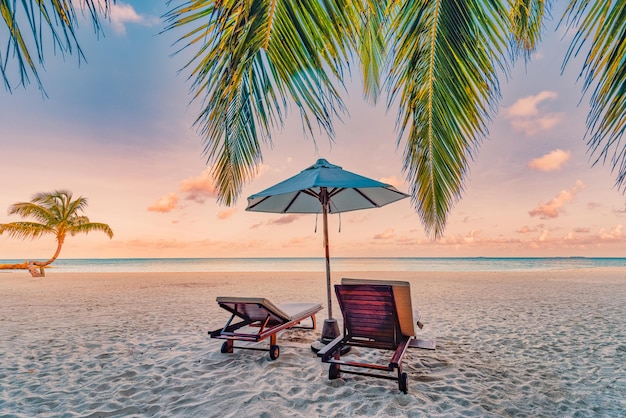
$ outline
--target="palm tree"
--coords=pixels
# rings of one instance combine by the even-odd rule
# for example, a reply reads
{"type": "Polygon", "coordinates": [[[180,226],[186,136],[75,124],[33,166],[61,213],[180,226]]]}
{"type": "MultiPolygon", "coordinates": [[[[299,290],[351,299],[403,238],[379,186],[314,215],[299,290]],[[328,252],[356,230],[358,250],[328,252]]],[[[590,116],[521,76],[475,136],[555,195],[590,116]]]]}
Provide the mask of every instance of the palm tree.
{"type": "Polygon", "coordinates": [[[37,193],[30,202],[21,202],[11,205],[8,211],[9,215],[18,215],[24,218],[34,218],[36,222],[14,222],[0,225],[0,235],[6,232],[10,237],[25,239],[29,238],[34,239],[49,234],[54,235],[57,242],[57,249],[51,258],[45,262],[33,261],[10,265],[0,265],[0,268],[28,268],[33,276],[38,275],[35,266],[39,267],[39,271],[43,276],[43,268],[57,259],[67,235],[73,236],[79,233],[88,233],[92,231],[103,231],[109,238],[113,238],[113,232],[107,224],[90,222],[89,218],[81,214],[87,205],[87,198],[79,197],[73,201],[73,192],[66,190],[57,190],[50,193],[37,193]]]}
{"type": "MultiPolygon", "coordinates": [[[[487,125],[496,110],[500,96],[499,81],[519,58],[528,59],[539,43],[553,0],[324,0],[185,0],[166,14],[166,30],[185,30],[179,40],[180,49],[191,49],[193,57],[184,68],[192,81],[193,100],[201,99],[203,106],[195,124],[201,134],[208,162],[212,165],[220,202],[230,205],[236,201],[244,184],[252,179],[262,159],[261,143],[271,141],[273,131],[283,125],[288,109],[293,106],[299,111],[305,131],[312,135],[316,124],[332,138],[334,122],[345,110],[340,92],[352,66],[357,62],[363,75],[365,97],[375,102],[386,89],[387,106],[397,106],[398,143],[404,146],[404,172],[411,189],[412,201],[428,234],[434,238],[442,236],[449,212],[461,196],[469,164],[487,133],[487,125]]],[[[570,0],[560,23],[576,33],[566,55],[564,65],[583,51],[587,51],[580,77],[584,80],[583,93],[591,93],[586,137],[594,163],[609,161],[617,172],[616,186],[626,190],[626,146],[620,143],[626,127],[626,17],[622,0],[570,0]]],[[[115,0],[60,2],[50,0],[58,19],[43,18],[52,33],[60,33],[63,46],[76,45],[74,4],[86,5],[96,23],[115,0]]],[[[17,56],[21,74],[36,73],[36,65],[30,58],[9,2],[0,1],[0,9],[10,30],[10,41],[6,56],[17,56]]],[[[32,14],[33,3],[22,2],[17,5],[32,14]]],[[[5,58],[0,65],[6,84],[5,58]]],[[[33,33],[38,34],[38,26],[31,25],[33,33]]],[[[39,53],[42,43],[35,42],[39,53]]]]}

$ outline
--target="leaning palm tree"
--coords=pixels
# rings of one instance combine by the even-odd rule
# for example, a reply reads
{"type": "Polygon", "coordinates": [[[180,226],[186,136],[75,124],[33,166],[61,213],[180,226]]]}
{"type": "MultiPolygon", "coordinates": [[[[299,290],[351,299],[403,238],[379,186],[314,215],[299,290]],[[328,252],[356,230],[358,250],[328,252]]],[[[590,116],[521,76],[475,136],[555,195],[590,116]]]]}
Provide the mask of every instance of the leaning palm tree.
{"type": "MultiPolygon", "coordinates": [[[[288,109],[295,108],[301,116],[305,133],[313,134],[317,125],[332,138],[335,121],[344,113],[343,82],[357,62],[363,75],[365,96],[374,101],[386,90],[388,107],[397,106],[398,143],[404,150],[404,172],[411,189],[413,203],[429,236],[436,238],[442,235],[451,208],[461,198],[469,164],[487,133],[488,123],[498,109],[500,77],[507,76],[517,58],[529,59],[539,43],[553,0],[359,0],[181,0],[166,15],[167,30],[182,30],[179,48],[192,50],[192,58],[184,68],[189,74],[194,99],[202,100],[202,108],[195,122],[205,146],[204,150],[216,181],[219,201],[229,205],[235,202],[244,184],[252,179],[262,159],[262,143],[271,141],[273,132],[284,124],[288,109]]],[[[591,93],[586,138],[595,163],[609,161],[617,172],[617,187],[626,189],[626,146],[620,142],[626,129],[626,15],[623,0],[570,0],[560,23],[575,32],[564,65],[573,57],[587,51],[581,73],[584,93],[591,93]]],[[[7,65],[16,61],[23,85],[43,61],[42,31],[48,31],[62,52],[82,54],[76,40],[77,6],[87,11],[99,31],[99,17],[105,16],[116,0],[92,0],[20,2],[0,0],[0,10],[8,29],[9,40],[5,54],[0,53],[0,72],[10,90],[7,65]],[[30,43],[25,41],[17,11],[24,11],[34,37],[30,43]],[[38,60],[32,58],[31,44],[35,45],[38,60]]]]}
{"type": "Polygon", "coordinates": [[[113,238],[113,232],[107,224],[90,222],[89,218],[81,214],[87,205],[87,198],[79,197],[73,201],[73,192],[66,190],[58,190],[50,193],[37,193],[30,202],[21,202],[11,205],[8,211],[9,215],[18,215],[24,218],[34,218],[34,222],[29,221],[15,222],[0,225],[0,235],[6,232],[10,237],[24,239],[30,238],[34,239],[46,235],[54,235],[57,243],[56,251],[50,259],[44,262],[34,261],[27,261],[22,264],[0,265],[0,268],[28,268],[33,276],[43,274],[43,268],[57,259],[67,235],[73,236],[79,233],[88,233],[92,231],[103,231],[109,238],[113,238]]]}

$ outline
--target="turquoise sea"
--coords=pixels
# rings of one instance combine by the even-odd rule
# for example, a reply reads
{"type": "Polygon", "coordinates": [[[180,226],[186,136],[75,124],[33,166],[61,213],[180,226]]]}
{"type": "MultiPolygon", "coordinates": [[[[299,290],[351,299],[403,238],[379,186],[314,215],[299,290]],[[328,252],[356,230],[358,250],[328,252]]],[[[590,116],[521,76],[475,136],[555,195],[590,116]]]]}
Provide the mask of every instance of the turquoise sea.
{"type": "MultiPolygon", "coordinates": [[[[264,271],[262,272],[294,271],[325,272],[325,263],[323,258],[112,258],[108,259],[58,259],[52,265],[53,271],[66,272],[237,272],[264,271]]],[[[487,257],[465,258],[344,258],[331,258],[331,271],[338,271],[509,271],[552,270],[611,267],[626,267],[626,258],[596,258],[574,257],[538,258],[491,258],[487,257]]],[[[0,260],[0,263],[19,263],[25,260],[0,260]]],[[[12,270],[0,270],[0,273],[10,273],[12,270]]]]}

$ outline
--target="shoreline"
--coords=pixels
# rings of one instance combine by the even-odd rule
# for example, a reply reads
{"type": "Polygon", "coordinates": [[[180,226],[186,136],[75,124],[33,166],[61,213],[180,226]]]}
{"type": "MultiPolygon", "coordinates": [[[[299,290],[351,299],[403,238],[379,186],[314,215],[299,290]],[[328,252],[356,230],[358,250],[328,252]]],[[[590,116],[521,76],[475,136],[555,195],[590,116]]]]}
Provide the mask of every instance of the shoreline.
{"type": "MultiPolygon", "coordinates": [[[[438,257],[396,258],[382,257],[370,258],[348,257],[332,257],[331,262],[331,271],[336,273],[357,271],[364,272],[378,271],[415,272],[442,272],[451,271],[460,272],[557,271],[573,269],[600,268],[626,268],[626,258],[598,258],[564,257],[531,258],[515,257],[500,258],[478,257],[438,257]]],[[[115,259],[65,259],[57,260],[45,270],[63,273],[113,273],[134,272],[139,273],[150,272],[154,273],[165,272],[177,273],[182,272],[292,272],[299,271],[325,273],[325,261],[322,257],[308,258],[137,258],[115,259]]],[[[0,270],[0,272],[11,272],[11,270],[0,270]]]]}
{"type": "MultiPolygon", "coordinates": [[[[394,382],[349,375],[330,382],[327,369],[310,350],[310,343],[319,337],[326,309],[319,313],[317,331],[293,330],[279,334],[280,357],[272,362],[265,352],[239,350],[232,354],[220,354],[221,341],[208,338],[207,331],[223,326],[229,315],[215,304],[216,296],[263,296],[275,303],[303,300],[326,304],[325,277],[320,272],[66,273],[48,271],[45,278],[33,278],[27,273],[0,276],[0,378],[8,383],[0,393],[0,411],[11,416],[228,416],[306,417],[311,416],[545,416],[620,416],[626,408],[626,326],[623,319],[626,297],[626,268],[595,268],[564,271],[480,272],[334,272],[331,279],[334,283],[345,277],[409,280],[414,308],[420,311],[425,327],[417,337],[437,340],[437,350],[409,349],[403,365],[409,376],[409,394],[401,394],[394,382]]],[[[335,318],[341,314],[333,296],[335,318]]],[[[361,350],[361,354],[375,358],[378,354],[361,350]]]]}

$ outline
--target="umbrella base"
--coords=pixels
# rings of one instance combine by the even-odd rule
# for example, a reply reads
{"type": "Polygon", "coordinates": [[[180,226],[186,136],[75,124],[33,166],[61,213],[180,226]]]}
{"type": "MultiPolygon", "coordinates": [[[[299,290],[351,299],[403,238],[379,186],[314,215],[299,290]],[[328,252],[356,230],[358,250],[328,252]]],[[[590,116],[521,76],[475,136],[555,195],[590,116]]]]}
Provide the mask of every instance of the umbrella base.
{"type": "MultiPolygon", "coordinates": [[[[311,346],[312,351],[317,353],[336,338],[340,336],[337,320],[333,318],[329,318],[324,321],[324,323],[320,340],[313,342],[311,346]]],[[[345,354],[350,351],[350,346],[344,346],[341,350],[341,355],[345,354]]]]}
{"type": "Polygon", "coordinates": [[[322,332],[321,341],[326,344],[332,341],[340,335],[340,333],[337,320],[333,318],[329,318],[324,321],[322,332]]]}

